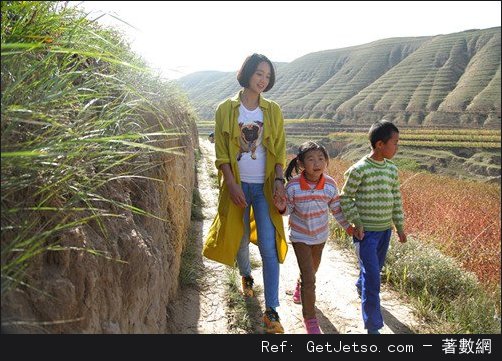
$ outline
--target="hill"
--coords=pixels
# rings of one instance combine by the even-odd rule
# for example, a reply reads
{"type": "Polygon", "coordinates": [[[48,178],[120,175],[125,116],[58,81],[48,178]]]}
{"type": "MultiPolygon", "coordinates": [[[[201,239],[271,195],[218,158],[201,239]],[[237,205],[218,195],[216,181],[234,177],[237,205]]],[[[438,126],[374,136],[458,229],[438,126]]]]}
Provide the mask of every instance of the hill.
{"type": "MultiPolygon", "coordinates": [[[[479,30],[469,30],[458,33],[426,37],[404,38],[389,38],[362,45],[307,54],[289,63],[282,63],[277,68],[276,86],[266,95],[281,104],[286,118],[312,118],[331,119],[341,125],[366,125],[384,117],[401,125],[418,126],[500,128],[501,102],[500,79],[500,27],[479,30]]],[[[217,104],[225,98],[234,94],[239,88],[234,72],[198,72],[185,76],[179,80],[202,119],[212,119],[217,104]]]]}

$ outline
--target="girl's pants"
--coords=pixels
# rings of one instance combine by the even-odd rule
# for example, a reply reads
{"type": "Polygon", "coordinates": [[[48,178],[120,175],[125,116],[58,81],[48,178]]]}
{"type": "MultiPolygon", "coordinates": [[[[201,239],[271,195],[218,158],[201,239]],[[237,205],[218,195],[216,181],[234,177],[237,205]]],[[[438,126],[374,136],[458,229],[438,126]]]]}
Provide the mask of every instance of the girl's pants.
{"type": "Polygon", "coordinates": [[[317,317],[316,316],[315,305],[316,298],[315,291],[315,282],[316,278],[315,276],[320,264],[322,253],[325,243],[314,245],[310,245],[300,242],[292,242],[292,243],[300,270],[301,288],[302,312],[305,320],[317,317]]]}

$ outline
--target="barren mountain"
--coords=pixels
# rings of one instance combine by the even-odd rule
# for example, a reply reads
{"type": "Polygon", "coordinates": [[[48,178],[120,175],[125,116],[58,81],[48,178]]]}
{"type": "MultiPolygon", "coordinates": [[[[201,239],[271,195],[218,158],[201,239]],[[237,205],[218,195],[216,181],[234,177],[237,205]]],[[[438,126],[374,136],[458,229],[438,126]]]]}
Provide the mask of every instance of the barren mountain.
{"type": "MultiPolygon", "coordinates": [[[[369,124],[384,117],[401,125],[423,126],[500,128],[501,122],[501,69],[501,44],[500,27],[442,35],[411,38],[389,38],[362,45],[307,54],[289,63],[276,64],[277,77],[275,86],[266,96],[277,101],[281,105],[286,118],[318,118],[333,119],[339,124],[369,124]]],[[[179,82],[187,92],[192,103],[202,119],[212,119],[217,104],[227,97],[236,93],[239,88],[235,72],[197,72],[181,78],[179,82]]]]}

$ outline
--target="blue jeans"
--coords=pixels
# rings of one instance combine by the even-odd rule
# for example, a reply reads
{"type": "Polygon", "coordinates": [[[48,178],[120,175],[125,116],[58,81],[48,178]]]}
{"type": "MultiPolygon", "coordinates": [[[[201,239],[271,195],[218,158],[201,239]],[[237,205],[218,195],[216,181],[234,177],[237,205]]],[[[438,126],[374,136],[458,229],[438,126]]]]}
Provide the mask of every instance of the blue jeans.
{"type": "Polygon", "coordinates": [[[263,272],[263,278],[266,307],[274,308],[279,306],[279,264],[277,256],[275,233],[275,228],[272,222],[269,211],[269,205],[265,197],[263,190],[264,184],[245,183],[243,182],[241,186],[246,198],[248,206],[245,210],[243,219],[244,223],[244,233],[237,256],[237,262],[241,276],[247,276],[251,275],[251,269],[249,253],[250,231],[250,210],[252,206],[256,223],[258,238],[258,245],[262,260],[263,272]]]}
{"type": "Polygon", "coordinates": [[[365,328],[371,331],[377,330],[383,327],[383,319],[380,306],[380,272],[384,265],[387,252],[389,245],[391,233],[391,229],[384,231],[365,231],[365,235],[363,241],[353,238],[360,266],[360,273],[356,285],[361,291],[362,313],[365,328]]]}

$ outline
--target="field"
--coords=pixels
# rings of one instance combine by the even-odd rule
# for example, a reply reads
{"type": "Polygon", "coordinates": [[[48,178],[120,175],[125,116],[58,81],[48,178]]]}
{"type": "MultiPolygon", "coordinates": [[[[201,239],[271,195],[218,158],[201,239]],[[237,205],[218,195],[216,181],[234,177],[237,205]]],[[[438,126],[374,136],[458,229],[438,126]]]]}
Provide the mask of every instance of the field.
{"type": "MultiPolygon", "coordinates": [[[[406,232],[426,242],[430,242],[443,252],[459,260],[465,268],[475,273],[483,284],[500,284],[501,231],[500,211],[500,184],[488,184],[474,181],[455,179],[438,175],[403,171],[400,175],[401,186],[406,222],[406,232]]],[[[343,184],[343,173],[350,166],[349,162],[337,159],[331,159],[328,173],[334,177],[340,188],[343,184]]]]}

